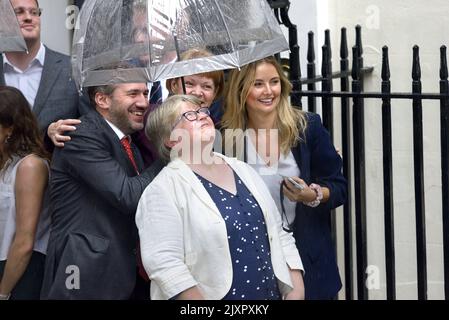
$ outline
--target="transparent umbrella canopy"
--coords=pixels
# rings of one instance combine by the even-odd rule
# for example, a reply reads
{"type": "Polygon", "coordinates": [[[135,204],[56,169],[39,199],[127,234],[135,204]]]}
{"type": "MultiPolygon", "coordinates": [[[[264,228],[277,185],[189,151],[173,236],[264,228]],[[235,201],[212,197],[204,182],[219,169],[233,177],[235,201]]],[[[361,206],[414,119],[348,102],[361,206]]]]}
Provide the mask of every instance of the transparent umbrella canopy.
{"type": "Polygon", "coordinates": [[[22,35],[17,19],[9,0],[0,0],[0,52],[25,51],[27,51],[27,47],[22,35]]]}
{"type": "Polygon", "coordinates": [[[121,0],[117,1],[103,0],[88,0],[84,4],[79,16],[78,27],[75,31],[72,52],[73,75],[78,87],[83,87],[128,82],[154,81],[216,70],[220,70],[238,67],[259,59],[287,50],[288,44],[273,13],[266,0],[121,0]],[[179,61],[179,55],[192,48],[205,49],[211,52],[212,56],[179,61]]]}

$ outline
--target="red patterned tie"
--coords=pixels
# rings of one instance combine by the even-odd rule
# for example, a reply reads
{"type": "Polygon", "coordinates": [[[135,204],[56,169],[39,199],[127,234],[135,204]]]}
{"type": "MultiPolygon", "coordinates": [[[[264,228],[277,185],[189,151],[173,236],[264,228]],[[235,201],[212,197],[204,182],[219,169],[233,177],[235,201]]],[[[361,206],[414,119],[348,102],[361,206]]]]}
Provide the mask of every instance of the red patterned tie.
{"type": "Polygon", "coordinates": [[[129,139],[127,136],[124,136],[120,141],[126,152],[128,157],[132,164],[137,174],[139,174],[139,171],[134,158],[129,139]]]}
{"type": "MultiPolygon", "coordinates": [[[[126,152],[128,156],[128,157],[132,164],[138,175],[139,173],[133,154],[129,140],[128,136],[124,136],[120,141],[126,152]]],[[[146,281],[149,281],[149,278],[145,271],[145,270],[143,266],[140,254],[140,249],[139,242],[138,240],[137,247],[137,263],[139,275],[146,281]]]]}

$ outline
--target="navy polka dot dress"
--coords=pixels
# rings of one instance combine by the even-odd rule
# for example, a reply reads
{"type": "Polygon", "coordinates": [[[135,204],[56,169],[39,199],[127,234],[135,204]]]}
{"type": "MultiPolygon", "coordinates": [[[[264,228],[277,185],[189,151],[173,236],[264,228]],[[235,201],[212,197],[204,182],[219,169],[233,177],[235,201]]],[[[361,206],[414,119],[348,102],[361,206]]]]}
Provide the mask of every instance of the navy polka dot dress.
{"type": "Polygon", "coordinates": [[[262,211],[257,202],[253,196],[235,172],[234,173],[236,184],[237,193],[234,195],[212,183],[199,175],[197,176],[215,203],[225,221],[226,225],[233,269],[233,279],[231,289],[223,299],[226,300],[254,300],[281,299],[281,295],[279,291],[277,281],[271,264],[270,247],[267,231],[262,211]]]}

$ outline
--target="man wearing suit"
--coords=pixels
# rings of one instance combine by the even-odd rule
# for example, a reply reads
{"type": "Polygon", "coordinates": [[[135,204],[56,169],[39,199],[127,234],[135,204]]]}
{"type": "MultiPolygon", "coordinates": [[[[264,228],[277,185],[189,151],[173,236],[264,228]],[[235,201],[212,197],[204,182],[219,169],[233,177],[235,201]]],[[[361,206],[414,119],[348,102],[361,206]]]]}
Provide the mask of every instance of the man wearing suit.
{"type": "MultiPolygon", "coordinates": [[[[52,50],[42,44],[40,36],[41,24],[40,9],[37,0],[10,0],[17,17],[20,27],[28,48],[28,53],[20,52],[10,52],[0,55],[0,85],[8,85],[18,88],[24,94],[37,117],[40,128],[46,134],[48,126],[59,119],[74,119],[89,111],[87,99],[80,99],[74,83],[71,79],[70,57],[52,50]]],[[[65,124],[72,124],[71,120],[65,120],[65,124]]]]}
{"type": "Polygon", "coordinates": [[[64,148],[56,148],[53,155],[50,182],[52,209],[52,231],[50,237],[41,298],[46,299],[129,299],[132,293],[136,277],[136,251],[137,235],[134,217],[139,199],[144,189],[162,166],[158,163],[143,172],[143,161],[138,151],[129,140],[131,134],[143,128],[144,113],[148,107],[148,91],[145,83],[127,83],[114,85],[89,88],[89,97],[96,108],[81,118],[81,122],[75,131],[69,133],[71,140],[65,143],[64,148]]]}

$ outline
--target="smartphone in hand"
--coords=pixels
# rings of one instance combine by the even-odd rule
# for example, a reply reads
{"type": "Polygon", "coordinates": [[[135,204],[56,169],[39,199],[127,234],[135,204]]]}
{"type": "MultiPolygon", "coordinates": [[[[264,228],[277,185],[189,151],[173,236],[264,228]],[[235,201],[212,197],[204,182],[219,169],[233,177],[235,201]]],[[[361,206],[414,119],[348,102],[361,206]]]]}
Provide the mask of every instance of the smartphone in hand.
{"type": "Polygon", "coordinates": [[[291,177],[281,176],[286,179],[294,185],[296,189],[302,190],[304,189],[304,185],[301,184],[297,182],[291,177]]]}

